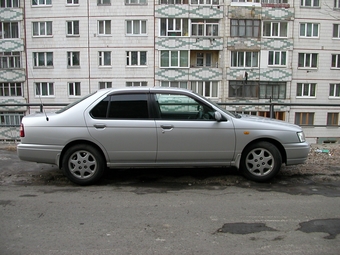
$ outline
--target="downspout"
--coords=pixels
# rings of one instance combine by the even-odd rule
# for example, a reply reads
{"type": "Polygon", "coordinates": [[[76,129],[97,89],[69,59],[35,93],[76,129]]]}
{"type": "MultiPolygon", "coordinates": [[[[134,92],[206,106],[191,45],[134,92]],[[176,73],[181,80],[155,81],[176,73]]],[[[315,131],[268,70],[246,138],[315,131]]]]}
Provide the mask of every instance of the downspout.
{"type": "Polygon", "coordinates": [[[88,79],[89,93],[91,93],[91,63],[90,58],[91,60],[90,53],[90,12],[89,7],[90,9],[89,3],[90,5],[89,0],[87,0],[87,23],[88,21],[87,27],[88,25],[87,40],[88,40],[87,45],[88,63],[88,79]]]}
{"type": "MultiPolygon", "coordinates": [[[[25,73],[26,77],[25,82],[26,82],[27,98],[27,102],[25,103],[30,103],[29,91],[28,74],[28,65],[27,43],[27,36],[26,31],[27,33],[26,26],[26,16],[25,18],[26,11],[26,7],[25,2],[27,1],[23,1],[24,5],[23,8],[23,18],[24,28],[23,26],[24,34],[24,45],[25,63],[25,73]]],[[[28,114],[30,114],[30,106],[26,106],[28,107],[27,112],[28,110],[28,114]]]]}
{"type": "Polygon", "coordinates": [[[154,35],[154,43],[153,47],[154,53],[153,67],[154,71],[153,70],[154,75],[153,73],[154,78],[152,79],[154,79],[154,83],[153,87],[157,86],[156,85],[156,57],[155,59],[156,55],[156,33],[157,35],[156,30],[156,21],[155,12],[156,0],[154,1],[153,10],[153,15],[154,23],[153,21],[154,27],[154,31],[153,29],[154,35]]]}

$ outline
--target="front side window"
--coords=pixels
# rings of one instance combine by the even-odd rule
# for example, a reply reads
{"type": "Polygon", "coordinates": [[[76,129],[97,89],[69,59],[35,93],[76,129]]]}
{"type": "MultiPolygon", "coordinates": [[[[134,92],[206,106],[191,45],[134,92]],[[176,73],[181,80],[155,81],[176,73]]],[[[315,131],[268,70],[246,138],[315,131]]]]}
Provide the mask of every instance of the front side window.
{"type": "Polygon", "coordinates": [[[302,126],[303,125],[313,125],[314,123],[314,113],[312,112],[296,112],[295,115],[295,124],[298,125],[302,126]]]}
{"type": "Polygon", "coordinates": [[[232,51],[231,54],[231,66],[234,67],[250,67],[248,68],[254,67],[258,67],[259,61],[259,52],[252,52],[236,51],[232,51]]]}
{"type": "Polygon", "coordinates": [[[331,67],[335,69],[339,69],[340,67],[340,54],[332,54],[331,67]]]}
{"type": "Polygon", "coordinates": [[[160,55],[160,67],[166,67],[171,68],[180,67],[184,67],[188,68],[189,66],[189,52],[184,50],[178,51],[174,51],[162,50],[160,55]]]}
{"type": "Polygon", "coordinates": [[[306,37],[310,38],[311,37],[318,38],[319,36],[319,24],[313,23],[300,23],[300,37],[306,37]]]}
{"type": "Polygon", "coordinates": [[[126,54],[126,61],[127,59],[126,65],[129,66],[146,66],[147,64],[147,52],[145,51],[127,51],[126,54]]]}
{"type": "Polygon", "coordinates": [[[327,126],[338,126],[339,124],[339,113],[335,112],[330,112],[328,113],[327,114],[327,126]]]}
{"type": "Polygon", "coordinates": [[[286,22],[280,22],[264,21],[263,24],[263,36],[266,37],[286,38],[287,38],[288,34],[288,23],[286,22]]]}
{"type": "Polygon", "coordinates": [[[67,36],[79,36],[79,21],[66,21],[67,31],[67,36]]]}
{"type": "Polygon", "coordinates": [[[143,87],[147,86],[147,82],[145,81],[135,81],[133,82],[126,82],[126,87],[143,87]]]}
{"type": "Polygon", "coordinates": [[[23,96],[23,84],[21,83],[0,83],[0,96],[4,97],[5,96],[12,97],[23,96]]]}
{"type": "Polygon", "coordinates": [[[317,68],[318,56],[318,54],[316,53],[299,53],[298,58],[298,67],[301,68],[317,68]]]}
{"type": "Polygon", "coordinates": [[[68,67],[79,67],[80,65],[80,52],[67,52],[67,63],[68,67]]]}
{"type": "Polygon", "coordinates": [[[53,52],[34,52],[33,55],[33,66],[36,67],[52,67],[53,65],[53,52]]]}
{"type": "Polygon", "coordinates": [[[260,20],[242,19],[231,19],[231,37],[260,37],[260,20]]]}
{"type": "Polygon", "coordinates": [[[126,23],[126,34],[131,36],[132,35],[146,35],[146,20],[127,20],[126,23]]]}
{"type": "Polygon", "coordinates": [[[193,19],[191,22],[191,32],[192,36],[210,36],[208,37],[214,36],[218,36],[218,31],[219,25],[218,20],[203,20],[193,19]]]}
{"type": "Polygon", "coordinates": [[[340,83],[336,84],[330,84],[329,91],[329,97],[332,98],[340,98],[340,83]]]}
{"type": "Polygon", "coordinates": [[[52,5],[52,0],[32,0],[32,6],[47,6],[52,5]]]}
{"type": "Polygon", "coordinates": [[[39,83],[35,83],[35,96],[49,97],[54,96],[54,84],[51,82],[37,82],[39,83]]]}
{"type": "Polygon", "coordinates": [[[301,0],[301,6],[304,7],[320,7],[320,0],[301,0]]]}
{"type": "Polygon", "coordinates": [[[69,82],[68,84],[69,96],[73,97],[77,96],[81,96],[81,86],[80,82],[69,82]]]}
{"type": "Polygon", "coordinates": [[[34,37],[38,37],[51,36],[52,34],[52,22],[50,21],[46,22],[32,22],[33,30],[33,35],[34,37]]]}
{"type": "Polygon", "coordinates": [[[111,52],[109,51],[101,51],[98,53],[99,59],[99,66],[111,66],[111,52]]]}
{"type": "Polygon", "coordinates": [[[0,7],[3,8],[16,8],[20,7],[20,0],[2,0],[0,3],[0,7]]]}
{"type": "Polygon", "coordinates": [[[169,19],[163,18],[161,19],[160,20],[160,36],[187,36],[189,35],[188,28],[188,19],[172,18],[167,18],[169,19]]]}
{"type": "Polygon", "coordinates": [[[314,83],[297,83],[297,97],[310,97],[315,98],[316,94],[316,84],[314,83]]]}
{"type": "Polygon", "coordinates": [[[98,21],[98,34],[101,35],[111,35],[111,20],[101,20],[103,21],[98,21]]]}
{"type": "Polygon", "coordinates": [[[19,22],[0,22],[0,39],[6,39],[19,38],[19,22]]]}
{"type": "Polygon", "coordinates": [[[99,82],[99,89],[112,88],[112,82],[99,82]]]}
{"type": "Polygon", "coordinates": [[[287,62],[287,52],[285,51],[269,51],[268,60],[268,66],[286,66],[287,62]]]}
{"type": "Polygon", "coordinates": [[[0,69],[20,68],[21,68],[21,56],[20,52],[0,52],[0,69]]]}
{"type": "Polygon", "coordinates": [[[205,97],[210,98],[217,98],[218,96],[219,87],[218,84],[219,84],[218,81],[191,81],[190,86],[191,84],[191,90],[205,97]]]}

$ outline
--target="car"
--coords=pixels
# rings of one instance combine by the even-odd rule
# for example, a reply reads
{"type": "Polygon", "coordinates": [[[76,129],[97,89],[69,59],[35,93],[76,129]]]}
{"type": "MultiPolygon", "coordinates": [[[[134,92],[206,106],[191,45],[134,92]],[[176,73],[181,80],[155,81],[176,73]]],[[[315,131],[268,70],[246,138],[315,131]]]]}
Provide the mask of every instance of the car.
{"type": "Polygon", "coordinates": [[[235,114],[228,111],[216,103],[189,90],[177,88],[149,87],[101,89],[55,112],[47,113],[36,113],[23,117],[20,129],[21,140],[17,147],[18,156],[21,160],[42,163],[54,164],[61,168],[70,181],[80,185],[92,185],[100,179],[107,168],[123,169],[128,168],[215,167],[236,167],[247,179],[258,182],[267,182],[277,175],[282,165],[302,164],[306,161],[310,148],[301,127],[286,122],[268,118],[235,114]]]}

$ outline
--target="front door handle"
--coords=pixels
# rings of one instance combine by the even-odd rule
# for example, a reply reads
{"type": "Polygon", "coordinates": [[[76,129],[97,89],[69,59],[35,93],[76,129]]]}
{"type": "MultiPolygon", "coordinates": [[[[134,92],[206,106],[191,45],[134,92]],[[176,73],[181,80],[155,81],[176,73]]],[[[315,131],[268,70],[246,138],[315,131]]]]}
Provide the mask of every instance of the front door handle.
{"type": "Polygon", "coordinates": [[[103,129],[107,126],[104,124],[94,124],[94,127],[97,129],[103,129]]]}
{"type": "Polygon", "coordinates": [[[162,130],[162,134],[163,133],[167,131],[171,131],[173,129],[173,125],[169,125],[171,124],[167,125],[161,125],[162,130]]]}

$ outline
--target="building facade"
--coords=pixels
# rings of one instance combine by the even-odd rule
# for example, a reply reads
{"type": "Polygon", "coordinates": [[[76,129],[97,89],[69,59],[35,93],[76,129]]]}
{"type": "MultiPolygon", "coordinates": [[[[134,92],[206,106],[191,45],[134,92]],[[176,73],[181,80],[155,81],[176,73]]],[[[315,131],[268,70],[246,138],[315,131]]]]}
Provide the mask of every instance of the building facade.
{"type": "MultiPolygon", "coordinates": [[[[270,117],[269,102],[275,103],[275,118],[301,125],[311,142],[326,141],[337,141],[339,137],[340,79],[338,74],[340,70],[340,1],[299,0],[87,0],[8,0],[1,1],[0,14],[1,29],[0,112],[1,120],[0,139],[18,138],[18,125],[22,116],[39,110],[38,106],[12,106],[11,103],[50,104],[69,103],[101,88],[133,86],[151,86],[178,87],[190,89],[214,101],[225,104],[228,110],[249,114],[270,117]]],[[[44,107],[46,112],[57,107],[44,107]]]]}

